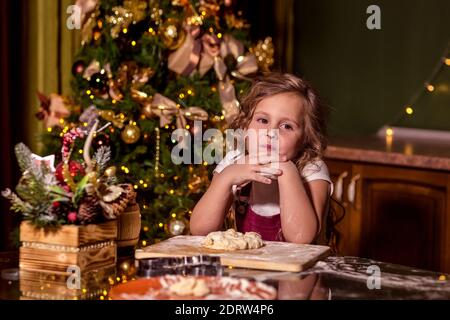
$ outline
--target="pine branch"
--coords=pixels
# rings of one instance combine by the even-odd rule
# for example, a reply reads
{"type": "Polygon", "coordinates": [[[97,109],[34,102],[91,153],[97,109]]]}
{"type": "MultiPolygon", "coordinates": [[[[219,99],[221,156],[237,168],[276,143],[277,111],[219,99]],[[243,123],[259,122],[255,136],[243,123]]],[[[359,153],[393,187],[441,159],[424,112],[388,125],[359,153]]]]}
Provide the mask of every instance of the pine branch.
{"type": "Polygon", "coordinates": [[[1,192],[1,195],[10,201],[12,205],[11,206],[11,210],[13,210],[16,212],[21,212],[25,215],[30,215],[33,211],[33,206],[27,202],[23,201],[18,195],[13,192],[8,188],[1,192]]]}
{"type": "Polygon", "coordinates": [[[31,152],[29,148],[24,144],[22,143],[18,143],[15,147],[15,152],[18,163],[19,166],[22,172],[22,173],[31,169],[32,163],[31,152]]]}
{"type": "Polygon", "coordinates": [[[101,172],[106,168],[106,166],[110,160],[111,158],[111,150],[109,146],[100,146],[102,147],[98,148],[94,155],[94,158],[101,172]]]}

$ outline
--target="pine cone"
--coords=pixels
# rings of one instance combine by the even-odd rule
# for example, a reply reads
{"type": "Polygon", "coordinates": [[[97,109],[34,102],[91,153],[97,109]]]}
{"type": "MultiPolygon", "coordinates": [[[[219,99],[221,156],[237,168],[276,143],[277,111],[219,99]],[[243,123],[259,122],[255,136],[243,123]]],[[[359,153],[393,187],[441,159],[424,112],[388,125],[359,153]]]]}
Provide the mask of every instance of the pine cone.
{"type": "Polygon", "coordinates": [[[96,196],[85,196],[81,202],[80,207],[79,205],[78,213],[77,217],[79,222],[82,224],[87,224],[93,222],[97,217],[97,216],[101,211],[102,210],[100,205],[96,196]]]}
{"type": "Polygon", "coordinates": [[[124,190],[118,198],[113,202],[107,203],[103,201],[100,201],[100,204],[103,209],[103,214],[106,219],[114,219],[124,211],[127,206],[135,203],[136,193],[133,189],[132,184],[120,184],[119,186],[124,190]]]}

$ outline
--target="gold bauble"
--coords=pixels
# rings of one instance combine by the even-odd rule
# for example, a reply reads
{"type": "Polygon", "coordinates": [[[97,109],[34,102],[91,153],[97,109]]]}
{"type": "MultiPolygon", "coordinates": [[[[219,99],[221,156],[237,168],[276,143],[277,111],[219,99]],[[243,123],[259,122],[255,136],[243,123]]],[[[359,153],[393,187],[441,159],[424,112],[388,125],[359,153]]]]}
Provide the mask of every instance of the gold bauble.
{"type": "Polygon", "coordinates": [[[184,41],[186,37],[186,33],[179,20],[173,18],[169,18],[162,24],[159,30],[163,41],[167,48],[171,50],[174,50],[181,46],[184,41]]]}
{"type": "Polygon", "coordinates": [[[139,140],[140,136],[140,130],[138,126],[133,124],[129,124],[125,126],[121,133],[121,137],[124,142],[128,144],[132,144],[137,142],[139,140]]]}
{"type": "Polygon", "coordinates": [[[108,177],[114,177],[116,174],[116,168],[115,166],[111,166],[107,168],[106,168],[104,172],[104,174],[108,177]]]}
{"type": "Polygon", "coordinates": [[[172,236],[177,236],[183,234],[186,228],[186,223],[182,220],[174,220],[170,222],[168,227],[169,231],[172,236]]]}

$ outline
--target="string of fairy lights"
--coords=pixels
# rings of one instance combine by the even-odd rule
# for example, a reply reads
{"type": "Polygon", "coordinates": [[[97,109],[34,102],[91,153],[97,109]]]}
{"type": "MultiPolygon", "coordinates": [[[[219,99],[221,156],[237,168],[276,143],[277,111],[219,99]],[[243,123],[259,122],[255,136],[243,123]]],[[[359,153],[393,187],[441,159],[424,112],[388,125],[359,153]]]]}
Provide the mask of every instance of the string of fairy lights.
{"type": "Polygon", "coordinates": [[[390,137],[394,135],[394,130],[393,126],[399,123],[406,118],[411,117],[414,113],[416,104],[419,99],[425,92],[430,94],[434,92],[436,88],[436,84],[435,81],[437,77],[442,70],[450,65],[450,42],[448,42],[447,46],[432,70],[430,74],[426,79],[424,83],[411,97],[408,102],[404,107],[402,111],[393,122],[389,123],[386,127],[386,131],[385,132],[386,136],[390,137]]]}

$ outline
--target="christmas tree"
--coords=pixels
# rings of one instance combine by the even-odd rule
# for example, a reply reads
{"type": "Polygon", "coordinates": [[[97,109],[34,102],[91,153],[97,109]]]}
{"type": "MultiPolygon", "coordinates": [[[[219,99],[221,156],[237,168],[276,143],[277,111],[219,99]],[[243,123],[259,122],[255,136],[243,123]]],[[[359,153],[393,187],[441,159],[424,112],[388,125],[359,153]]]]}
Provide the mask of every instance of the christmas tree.
{"type": "MultiPolygon", "coordinates": [[[[95,0],[78,0],[75,4],[81,14],[81,46],[73,66],[72,97],[68,98],[54,94],[47,96],[40,94],[41,108],[37,115],[47,127],[43,140],[46,154],[60,154],[61,138],[72,128],[81,126],[90,127],[96,120],[100,121],[99,126],[110,125],[94,137],[92,144],[95,148],[110,146],[112,166],[105,170],[105,174],[116,177],[123,183],[130,183],[136,191],[142,215],[142,244],[148,244],[159,239],[188,232],[189,215],[196,202],[208,186],[213,166],[205,162],[176,165],[171,160],[171,150],[179,142],[172,139],[172,132],[177,128],[188,129],[193,135],[210,128],[226,129],[238,110],[238,96],[245,91],[254,75],[268,70],[273,62],[273,47],[270,37],[254,45],[249,42],[248,26],[235,2],[228,0],[124,0],[99,1],[95,0]],[[194,126],[194,121],[201,121],[201,127],[194,126]]],[[[73,162],[82,157],[83,146],[74,147],[73,162]]]]}

